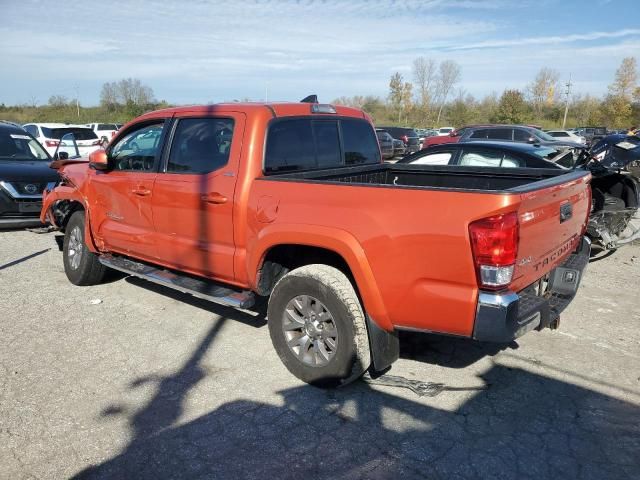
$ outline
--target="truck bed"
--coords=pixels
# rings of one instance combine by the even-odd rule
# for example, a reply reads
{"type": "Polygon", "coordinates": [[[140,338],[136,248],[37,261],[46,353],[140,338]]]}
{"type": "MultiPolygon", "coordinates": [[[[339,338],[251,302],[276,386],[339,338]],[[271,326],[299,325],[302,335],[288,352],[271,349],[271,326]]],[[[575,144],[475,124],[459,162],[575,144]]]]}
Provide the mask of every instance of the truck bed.
{"type": "Polygon", "coordinates": [[[383,165],[348,167],[335,169],[271,175],[265,178],[272,180],[285,180],[330,183],[342,183],[396,187],[435,189],[496,193],[521,193],[549,187],[588,175],[583,171],[577,171],[553,169],[518,169],[448,166],[400,165],[387,164],[383,165]]]}

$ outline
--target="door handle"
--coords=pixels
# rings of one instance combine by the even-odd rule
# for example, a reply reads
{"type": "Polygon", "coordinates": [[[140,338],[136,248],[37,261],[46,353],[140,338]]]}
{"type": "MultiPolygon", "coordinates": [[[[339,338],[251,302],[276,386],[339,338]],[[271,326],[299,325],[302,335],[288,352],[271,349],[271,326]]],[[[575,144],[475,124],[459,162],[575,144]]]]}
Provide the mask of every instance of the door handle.
{"type": "Polygon", "coordinates": [[[201,199],[205,202],[213,204],[223,204],[227,202],[227,197],[219,193],[215,192],[207,195],[203,195],[202,194],[201,199]]]}
{"type": "Polygon", "coordinates": [[[151,190],[142,187],[138,187],[132,190],[133,195],[134,194],[140,196],[148,196],[151,194],[151,190]]]}

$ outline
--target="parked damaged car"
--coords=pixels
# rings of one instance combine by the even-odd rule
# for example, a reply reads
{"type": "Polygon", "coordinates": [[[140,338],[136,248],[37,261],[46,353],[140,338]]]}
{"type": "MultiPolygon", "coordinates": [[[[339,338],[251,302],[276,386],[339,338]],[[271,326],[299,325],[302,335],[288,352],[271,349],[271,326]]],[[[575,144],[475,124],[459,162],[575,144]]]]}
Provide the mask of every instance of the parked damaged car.
{"type": "Polygon", "coordinates": [[[594,242],[606,250],[614,249],[640,238],[640,218],[638,211],[640,200],[640,181],[632,167],[640,161],[640,137],[619,134],[605,137],[584,153],[576,166],[589,169],[593,175],[592,186],[592,204],[587,233],[594,242]]]}

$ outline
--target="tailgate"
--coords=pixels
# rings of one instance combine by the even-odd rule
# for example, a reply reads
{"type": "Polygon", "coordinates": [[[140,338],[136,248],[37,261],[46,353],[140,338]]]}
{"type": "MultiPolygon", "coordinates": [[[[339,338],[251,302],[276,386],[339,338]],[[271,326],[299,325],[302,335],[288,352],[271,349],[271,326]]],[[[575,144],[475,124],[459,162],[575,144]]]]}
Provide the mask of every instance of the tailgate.
{"type": "Polygon", "coordinates": [[[517,292],[543,277],[561,263],[578,245],[589,215],[591,193],[589,183],[591,177],[587,175],[550,187],[521,194],[521,202],[518,212],[520,227],[518,253],[512,285],[512,289],[517,292]]]}

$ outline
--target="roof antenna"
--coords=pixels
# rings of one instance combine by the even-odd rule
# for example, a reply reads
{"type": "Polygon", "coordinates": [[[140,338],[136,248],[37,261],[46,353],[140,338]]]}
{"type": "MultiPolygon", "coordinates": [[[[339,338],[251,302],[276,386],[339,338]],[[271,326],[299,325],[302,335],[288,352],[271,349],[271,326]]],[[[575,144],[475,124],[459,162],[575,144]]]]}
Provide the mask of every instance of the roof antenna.
{"type": "Polygon", "coordinates": [[[302,102],[300,103],[318,103],[318,98],[316,94],[311,94],[313,95],[309,95],[300,101],[302,102]]]}

